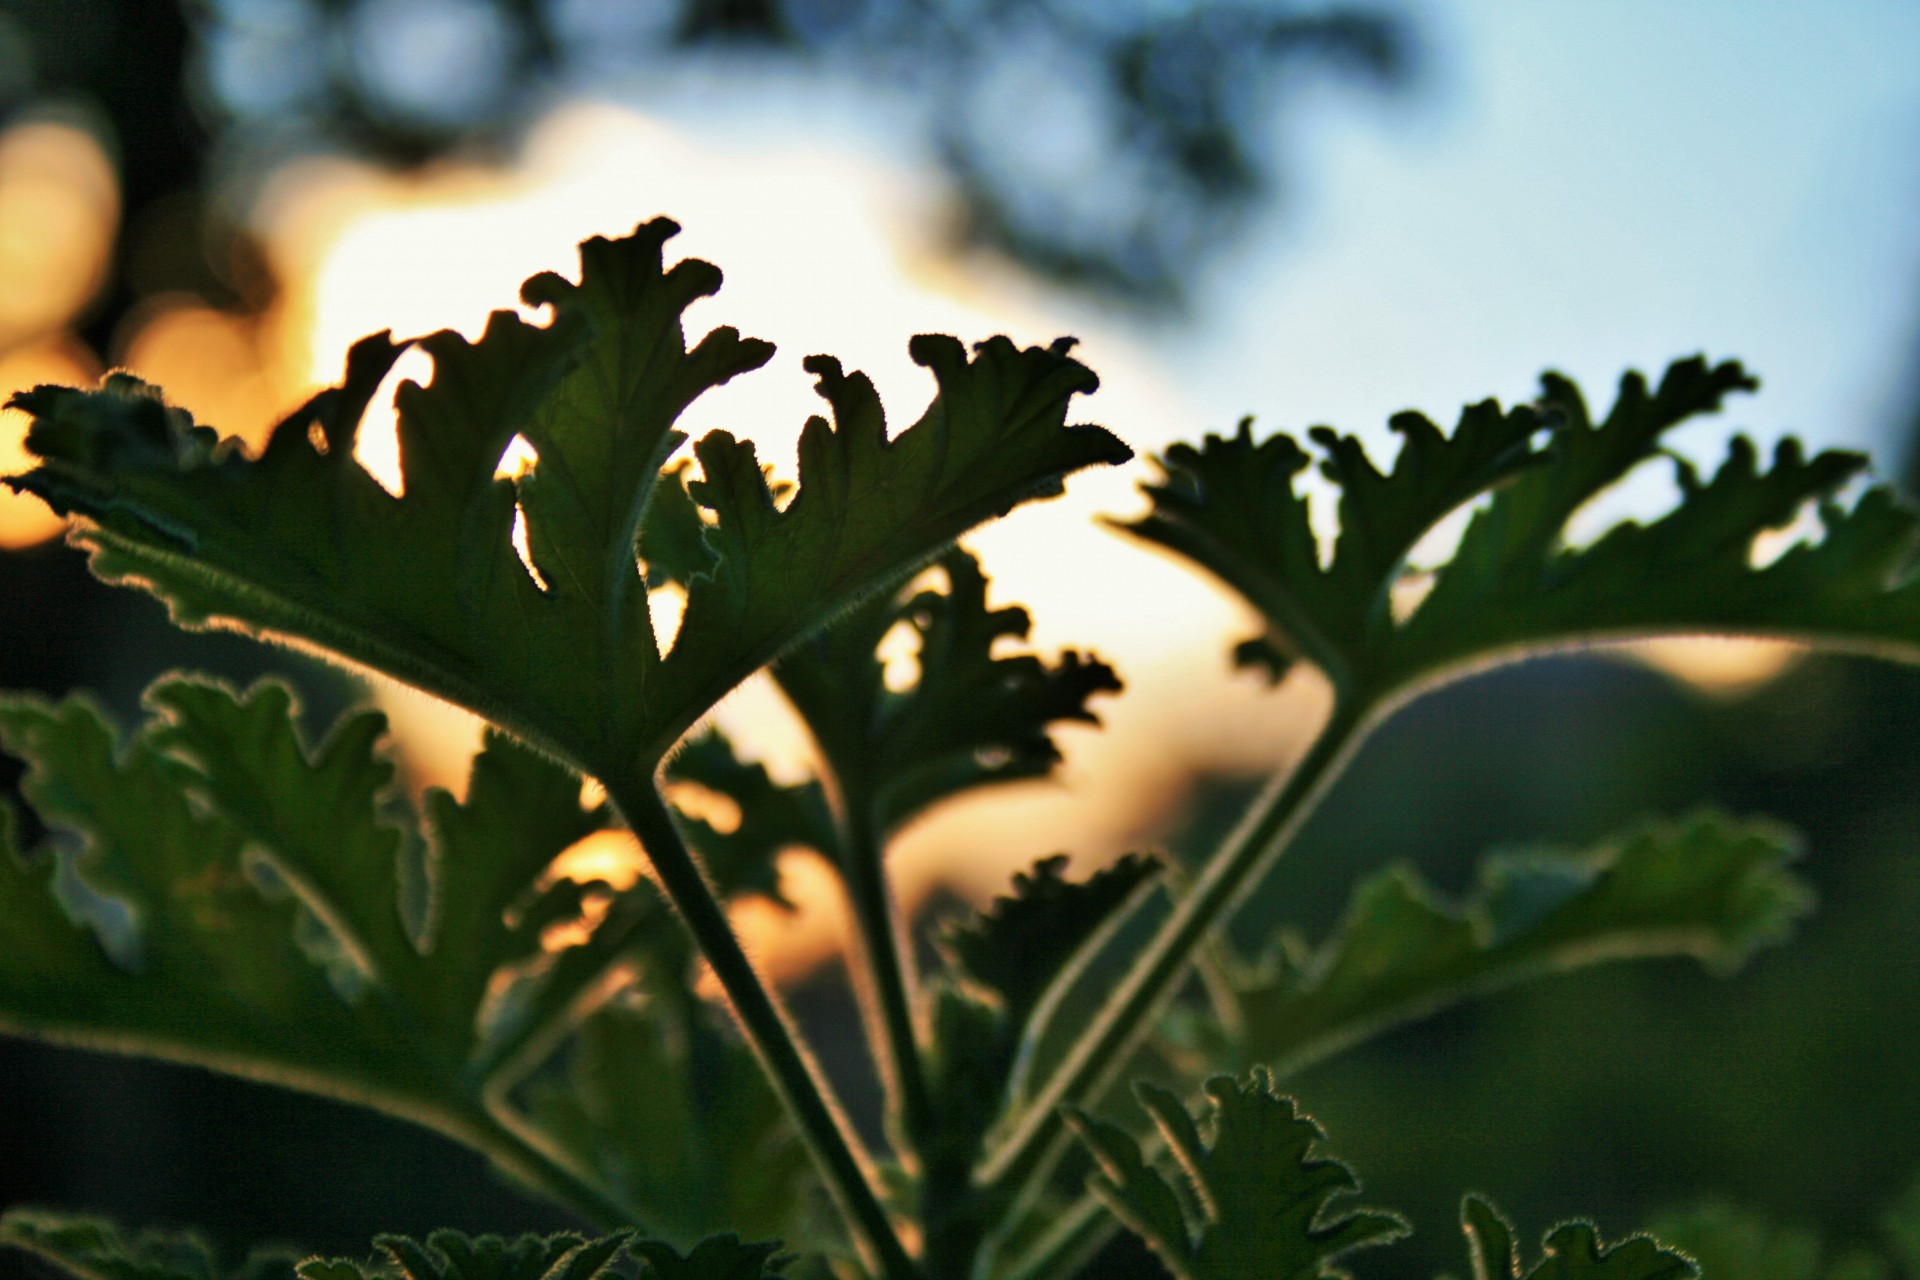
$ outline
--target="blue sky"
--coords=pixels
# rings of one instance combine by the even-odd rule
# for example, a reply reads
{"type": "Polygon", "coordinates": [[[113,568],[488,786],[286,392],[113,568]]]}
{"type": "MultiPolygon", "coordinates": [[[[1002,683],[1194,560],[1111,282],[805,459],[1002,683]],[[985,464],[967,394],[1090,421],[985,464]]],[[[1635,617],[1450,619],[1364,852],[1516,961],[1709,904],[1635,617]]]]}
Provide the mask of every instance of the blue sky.
{"type": "MultiPolygon", "coordinates": [[[[1432,48],[1427,88],[1410,103],[1368,105],[1347,94],[1321,94],[1292,123],[1294,198],[1224,270],[1201,323],[1171,343],[1170,369],[1220,423],[1252,410],[1276,426],[1328,419],[1362,432],[1409,404],[1440,414],[1481,394],[1522,395],[1547,364],[1581,376],[1596,399],[1627,364],[1651,369],[1693,350],[1741,357],[1764,377],[1763,393],[1728,417],[1765,438],[1790,429],[1819,444],[1887,445],[1920,391],[1920,11],[1920,5],[1694,3],[1457,3],[1423,6],[1416,16],[1432,48]]],[[[1695,429],[1688,445],[1715,453],[1719,428],[1695,429]]]]}

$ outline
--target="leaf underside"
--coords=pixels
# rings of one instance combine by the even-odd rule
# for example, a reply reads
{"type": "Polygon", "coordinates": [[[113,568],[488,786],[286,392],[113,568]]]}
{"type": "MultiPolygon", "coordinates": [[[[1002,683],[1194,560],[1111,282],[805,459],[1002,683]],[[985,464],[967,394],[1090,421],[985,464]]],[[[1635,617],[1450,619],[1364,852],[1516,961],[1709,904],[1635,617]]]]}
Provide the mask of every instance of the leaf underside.
{"type": "Polygon", "coordinates": [[[1265,619],[1266,631],[1240,648],[1239,659],[1278,671],[1297,658],[1319,665],[1346,693],[1377,699],[1495,661],[1582,641],[1673,633],[1762,634],[1920,659],[1920,591],[1911,572],[1920,518],[1883,486],[1844,504],[1835,495],[1866,467],[1862,455],[1828,450],[1808,458],[1794,439],[1783,439],[1765,467],[1751,442],[1739,437],[1711,478],[1663,450],[1667,433],[1756,384],[1739,365],[1696,358],[1673,363],[1655,389],[1630,372],[1608,417],[1596,423],[1572,381],[1547,374],[1538,403],[1503,411],[1492,400],[1467,408],[1450,437],[1417,413],[1397,415],[1390,424],[1405,438],[1391,471],[1380,473],[1355,439],[1318,427],[1311,434],[1317,453],[1282,433],[1256,443],[1246,422],[1236,435],[1168,449],[1145,517],[1122,528],[1195,562],[1245,598],[1265,619]],[[1625,522],[1583,547],[1568,542],[1569,521],[1644,461],[1669,457],[1682,499],[1668,514],[1648,523],[1625,522]],[[1296,479],[1318,457],[1321,471],[1339,487],[1339,532],[1325,566],[1296,479]],[[1451,512],[1472,504],[1472,514],[1450,559],[1430,571],[1407,562],[1419,539],[1451,512]],[[1759,565],[1755,543],[1812,506],[1822,533],[1759,565]],[[1395,607],[1395,592],[1425,591],[1409,613],[1395,607]]]}

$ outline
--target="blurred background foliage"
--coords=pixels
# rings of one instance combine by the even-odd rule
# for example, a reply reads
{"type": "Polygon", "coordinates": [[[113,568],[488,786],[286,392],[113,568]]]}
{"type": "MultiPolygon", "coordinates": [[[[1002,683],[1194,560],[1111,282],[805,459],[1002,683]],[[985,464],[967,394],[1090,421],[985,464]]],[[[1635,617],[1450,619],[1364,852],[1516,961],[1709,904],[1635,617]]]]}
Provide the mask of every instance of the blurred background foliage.
{"type": "MultiPolygon", "coordinates": [[[[0,388],[85,379],[122,364],[164,383],[206,419],[257,432],[309,376],[285,352],[281,302],[296,287],[253,213],[290,164],[351,156],[397,174],[506,161],[544,112],[667,79],[724,113],[729,92],[770,79],[828,99],[857,84],[945,188],[931,240],[962,263],[1012,264],[1039,291],[1068,290],[1080,315],[1120,310],[1167,334],[1205,310],[1216,273],[1289,190],[1284,120],[1301,87],[1334,82],[1421,111],[1435,62],[1428,19],[1396,8],[1154,0],[205,0],[5,0],[0,6],[0,388]]],[[[1613,967],[1461,1008],[1316,1068],[1293,1084],[1380,1202],[1412,1213],[1422,1233],[1364,1275],[1458,1269],[1452,1220],[1463,1189],[1487,1191],[1532,1233],[1575,1211],[1619,1232],[1709,1194],[1747,1203],[1850,1244],[1871,1241],[1879,1212],[1920,1169],[1920,930],[1920,674],[1857,660],[1795,658],[1741,675],[1724,661],[1693,682],[1613,655],[1540,660],[1423,700],[1382,732],[1239,926],[1252,937],[1284,921],[1323,935],[1357,875],[1404,858],[1455,890],[1490,846],[1581,845],[1640,817],[1708,804],[1774,816],[1804,833],[1822,905],[1798,941],[1723,983],[1682,962],[1613,967]]],[[[476,1159],[396,1122],[203,1074],[0,1040],[0,1201],[106,1211],[128,1224],[199,1224],[230,1251],[266,1238],[346,1253],[380,1230],[554,1228],[563,1217],[498,1184],[476,1159]]],[[[9,499],[0,526],[0,684],[53,695],[88,687],[123,717],[159,671],[187,665],[243,680],[269,670],[292,674],[319,724],[360,693],[345,677],[231,637],[177,634],[149,600],[95,586],[45,513],[9,499]]],[[[1256,782],[1217,761],[1175,769],[1129,822],[1134,841],[1202,849],[1256,782]]],[[[784,980],[871,1133],[874,1108],[836,964],[795,964],[784,980]]],[[[1153,1274],[1150,1261],[1114,1253],[1108,1273],[1153,1274]]],[[[19,466],[17,422],[0,435],[0,465],[19,466]]],[[[1883,445],[1902,466],[1920,456],[1901,440],[1883,445]]]]}

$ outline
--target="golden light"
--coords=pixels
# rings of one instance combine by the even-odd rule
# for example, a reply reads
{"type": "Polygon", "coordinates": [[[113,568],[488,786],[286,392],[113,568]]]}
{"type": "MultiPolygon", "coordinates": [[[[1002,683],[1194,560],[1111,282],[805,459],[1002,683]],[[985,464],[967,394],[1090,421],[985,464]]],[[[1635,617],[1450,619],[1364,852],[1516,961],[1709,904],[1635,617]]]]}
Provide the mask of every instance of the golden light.
{"type": "MultiPolygon", "coordinates": [[[[0,404],[16,393],[41,384],[90,385],[101,372],[90,352],[76,340],[64,336],[44,339],[14,349],[0,357],[0,404]]],[[[62,530],[66,522],[37,498],[0,487],[0,549],[19,549],[50,539],[62,530]]],[[[0,409],[0,476],[29,470],[34,460],[23,445],[31,421],[22,410],[0,409]]]]}
{"type": "Polygon", "coordinates": [[[1804,646],[1786,640],[1708,636],[1651,638],[1625,647],[1628,654],[1710,696],[1733,697],[1752,692],[1785,672],[1808,652],[1804,646]]]}
{"type": "Polygon", "coordinates": [[[566,878],[583,883],[599,880],[616,889],[627,889],[644,875],[646,863],[638,842],[628,831],[608,829],[590,834],[565,850],[548,870],[549,880],[566,878]]]}
{"type": "Polygon", "coordinates": [[[85,129],[53,120],[34,120],[15,125],[0,134],[0,349],[64,327],[85,306],[103,282],[119,218],[119,191],[114,171],[98,140],[85,129]]]}
{"type": "Polygon", "coordinates": [[[293,407],[299,389],[274,366],[263,344],[258,321],[213,309],[184,294],[151,299],[128,324],[132,336],[119,362],[131,372],[164,389],[167,400],[188,410],[195,420],[242,440],[256,453],[279,418],[293,407]]]}

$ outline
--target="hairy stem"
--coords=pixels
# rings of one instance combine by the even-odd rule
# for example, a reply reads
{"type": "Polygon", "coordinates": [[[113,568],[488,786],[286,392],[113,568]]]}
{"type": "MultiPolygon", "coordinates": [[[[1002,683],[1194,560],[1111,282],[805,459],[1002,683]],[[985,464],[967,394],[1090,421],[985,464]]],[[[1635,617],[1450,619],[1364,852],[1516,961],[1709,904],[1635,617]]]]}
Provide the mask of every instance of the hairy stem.
{"type": "Polygon", "coordinates": [[[802,1050],[795,1031],[746,956],[724,912],[689,851],[662,798],[652,786],[620,787],[607,783],[609,798],[641,843],[667,895],[681,915],[723,989],[748,1039],[841,1211],[867,1268],[887,1280],[916,1280],[919,1271],[904,1248],[874,1190],[866,1162],[853,1143],[802,1050]]]}
{"type": "Polygon", "coordinates": [[[856,800],[848,806],[843,829],[847,858],[842,873],[857,929],[856,983],[860,990],[862,1015],[888,1097],[891,1130],[896,1145],[917,1152],[932,1124],[932,1100],[926,1082],[914,1011],[915,976],[903,922],[885,875],[883,848],[872,821],[872,805],[856,800]]]}
{"type": "Polygon", "coordinates": [[[1128,970],[1062,1062],[1028,1106],[1009,1138],[981,1173],[989,1195],[1007,1206],[1010,1218],[1049,1175],[1064,1148],[1065,1132],[1059,1109],[1063,1105],[1093,1105],[1126,1067],[1134,1050],[1175,993],[1197,951],[1285,850],[1355,751],[1370,726],[1370,707],[1342,699],[1303,760],[1264,792],[1225,846],[1216,853],[1128,970]]]}

